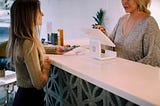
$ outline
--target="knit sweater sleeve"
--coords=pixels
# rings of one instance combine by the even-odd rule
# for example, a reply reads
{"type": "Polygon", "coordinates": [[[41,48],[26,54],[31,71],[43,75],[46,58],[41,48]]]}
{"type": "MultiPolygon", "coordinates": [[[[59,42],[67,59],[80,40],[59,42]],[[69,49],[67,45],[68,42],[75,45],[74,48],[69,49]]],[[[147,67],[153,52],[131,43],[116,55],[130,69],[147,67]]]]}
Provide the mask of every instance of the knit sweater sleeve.
{"type": "Polygon", "coordinates": [[[42,76],[42,71],[40,61],[40,56],[42,56],[42,54],[39,54],[38,49],[34,44],[33,46],[33,42],[29,40],[25,40],[24,44],[23,45],[23,52],[24,62],[26,65],[30,78],[32,83],[35,88],[40,89],[44,87],[46,83],[42,76]]]}
{"type": "Polygon", "coordinates": [[[143,53],[143,58],[137,62],[140,62],[145,64],[149,64],[153,66],[160,66],[160,55],[159,57],[160,51],[160,31],[158,27],[158,25],[153,17],[151,19],[150,17],[150,21],[149,19],[147,24],[146,28],[147,27],[145,32],[146,32],[143,37],[142,45],[143,47],[142,46],[143,51],[142,49],[143,53]]]}

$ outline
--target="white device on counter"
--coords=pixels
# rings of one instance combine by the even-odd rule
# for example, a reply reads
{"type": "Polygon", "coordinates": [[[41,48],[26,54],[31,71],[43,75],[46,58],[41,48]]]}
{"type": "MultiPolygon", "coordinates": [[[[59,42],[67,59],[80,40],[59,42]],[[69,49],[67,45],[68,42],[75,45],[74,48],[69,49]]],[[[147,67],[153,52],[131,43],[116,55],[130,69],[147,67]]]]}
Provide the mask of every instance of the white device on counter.
{"type": "Polygon", "coordinates": [[[91,56],[95,58],[100,60],[104,60],[110,58],[116,57],[117,55],[118,54],[114,51],[109,50],[105,50],[105,53],[101,53],[101,44],[113,47],[115,47],[115,44],[102,32],[98,29],[91,29],[87,28],[89,29],[84,29],[82,30],[86,33],[90,40],[89,49],[90,47],[90,52],[91,56]]]}

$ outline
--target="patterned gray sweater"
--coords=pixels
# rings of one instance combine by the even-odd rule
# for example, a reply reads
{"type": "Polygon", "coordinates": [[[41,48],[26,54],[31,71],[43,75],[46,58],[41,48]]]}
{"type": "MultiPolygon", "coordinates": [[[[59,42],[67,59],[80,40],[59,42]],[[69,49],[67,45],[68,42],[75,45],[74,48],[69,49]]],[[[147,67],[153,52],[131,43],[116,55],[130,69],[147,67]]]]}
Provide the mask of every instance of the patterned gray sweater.
{"type": "Polygon", "coordinates": [[[149,16],[144,19],[128,33],[129,34],[124,36],[122,33],[122,29],[123,21],[125,16],[124,16],[119,19],[118,23],[114,29],[114,30],[110,36],[109,36],[111,39],[116,45],[115,49],[117,52],[118,57],[119,57],[146,64],[149,64],[153,66],[160,66],[160,31],[158,25],[155,20],[152,16],[149,16]]]}

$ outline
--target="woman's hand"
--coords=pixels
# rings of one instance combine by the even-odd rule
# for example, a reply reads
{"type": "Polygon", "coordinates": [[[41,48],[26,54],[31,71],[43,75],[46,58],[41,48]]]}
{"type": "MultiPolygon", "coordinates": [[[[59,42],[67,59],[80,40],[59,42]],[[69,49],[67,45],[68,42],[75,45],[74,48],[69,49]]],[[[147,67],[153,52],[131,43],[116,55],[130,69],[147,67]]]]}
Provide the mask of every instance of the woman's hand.
{"type": "Polygon", "coordinates": [[[50,70],[51,65],[51,61],[49,57],[47,56],[44,57],[43,69],[48,70],[50,70]]]}
{"type": "Polygon", "coordinates": [[[48,80],[48,78],[50,71],[51,65],[51,61],[49,57],[47,55],[46,57],[45,55],[44,60],[42,67],[42,74],[44,82],[43,81],[44,85],[45,86],[48,80]]]}
{"type": "Polygon", "coordinates": [[[106,31],[104,27],[100,25],[94,25],[93,27],[94,29],[98,29],[104,33],[106,33],[106,31]]]}
{"type": "Polygon", "coordinates": [[[63,46],[53,45],[47,45],[49,46],[45,45],[44,47],[46,54],[53,54],[62,55],[63,53],[64,47],[63,46]]]}
{"type": "Polygon", "coordinates": [[[62,46],[57,46],[56,49],[56,54],[58,55],[62,55],[64,52],[64,47],[62,46]]]}

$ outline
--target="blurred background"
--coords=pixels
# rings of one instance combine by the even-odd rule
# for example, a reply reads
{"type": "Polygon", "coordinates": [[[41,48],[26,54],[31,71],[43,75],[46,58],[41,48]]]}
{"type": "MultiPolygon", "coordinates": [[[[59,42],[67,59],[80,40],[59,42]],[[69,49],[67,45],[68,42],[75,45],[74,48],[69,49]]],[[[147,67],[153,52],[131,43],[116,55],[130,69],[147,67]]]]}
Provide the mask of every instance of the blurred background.
{"type": "MultiPolygon", "coordinates": [[[[119,18],[120,17],[125,14],[125,13],[121,4],[121,0],[40,0],[41,2],[41,7],[44,14],[43,20],[43,24],[41,27],[41,34],[40,38],[47,38],[47,33],[56,32],[61,27],[64,31],[64,38],[67,39],[76,39],[85,37],[85,35],[82,30],[84,28],[91,28],[95,21],[93,18],[100,9],[102,9],[105,11],[105,15],[104,19],[105,27],[109,33],[112,31],[119,18]]],[[[3,41],[8,39],[8,34],[10,18],[10,7],[12,4],[14,0],[0,0],[0,41],[3,41]]],[[[154,16],[160,27],[160,14],[158,11],[160,4],[160,0],[152,0],[152,2],[150,8],[152,14],[150,15],[154,16]]]]}

